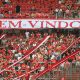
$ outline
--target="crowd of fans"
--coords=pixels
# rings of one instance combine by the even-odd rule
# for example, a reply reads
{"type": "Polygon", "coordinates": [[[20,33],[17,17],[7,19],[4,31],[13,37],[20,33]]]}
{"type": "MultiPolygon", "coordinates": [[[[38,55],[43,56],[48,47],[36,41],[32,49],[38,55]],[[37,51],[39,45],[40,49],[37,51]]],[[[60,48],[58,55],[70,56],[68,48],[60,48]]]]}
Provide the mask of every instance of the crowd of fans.
{"type": "MultiPolygon", "coordinates": [[[[1,38],[0,46],[1,44],[0,49],[0,71],[6,68],[10,65],[17,61],[27,54],[28,54],[28,51],[32,48],[39,44],[40,41],[45,37],[49,35],[51,37],[36,50],[30,55],[20,62],[14,66],[13,66],[5,71],[1,74],[0,75],[0,79],[3,80],[3,79],[6,80],[14,80],[14,78],[24,74],[27,74],[21,78],[19,79],[23,80],[27,80],[26,79],[28,80],[28,76],[29,77],[30,77],[34,74],[39,72],[50,66],[51,64],[55,63],[64,57],[70,54],[80,48],[80,38],[79,41],[77,39],[79,38],[79,33],[78,35],[74,33],[77,32],[74,30],[73,29],[73,33],[72,33],[67,30],[62,30],[62,33],[61,30],[56,30],[52,29],[50,30],[37,30],[33,31],[15,30],[15,34],[13,30],[12,32],[6,30],[6,32],[3,32],[7,35],[2,39],[1,38]],[[76,40],[78,41],[70,48],[69,49],[69,50],[62,54],[60,54],[75,41],[76,40]],[[34,70],[35,69],[37,70],[34,72],[30,73],[30,71],[34,70]],[[38,67],[41,66],[39,69],[36,69],[38,67]],[[67,33],[64,33],[65,32],[67,33]]],[[[79,65],[80,57],[80,52],[79,54],[75,56],[68,60],[68,62],[77,61],[76,65],[79,65]]],[[[62,66],[61,64],[61,68],[64,68],[63,64],[62,66]]],[[[78,34],[79,30],[77,30],[77,31],[78,34]]]]}
{"type": "Polygon", "coordinates": [[[52,18],[54,19],[57,18],[55,19],[60,18],[80,18],[80,0],[14,0],[16,1],[12,0],[0,0],[0,18],[11,18],[9,19],[14,18],[52,18]]]}
{"type": "MultiPolygon", "coordinates": [[[[26,74],[19,79],[20,80],[29,80],[27,79],[31,80],[31,78],[33,75],[38,73],[49,67],[53,64],[60,60],[66,56],[70,55],[73,52],[80,48],[80,39],[78,42],[77,38],[78,39],[80,35],[80,31],[78,30],[70,30],[72,31],[66,30],[60,30],[48,29],[45,29],[41,30],[13,30],[7,31],[9,30],[3,30],[3,34],[0,30],[0,36],[4,34],[6,35],[1,39],[0,37],[0,71],[6,68],[6,69],[3,73],[0,74],[0,80],[13,80],[17,77],[22,75],[24,74],[26,74]],[[40,46],[40,47],[27,57],[15,65],[10,68],[7,68],[9,66],[16,62],[29,53],[35,46],[39,45],[40,41],[46,36],[50,36],[51,37],[40,46]],[[73,46],[63,53],[63,51],[69,47],[76,39],[77,41],[73,46]]],[[[25,18],[27,19],[32,18],[36,19],[35,18],[59,19],[72,18],[80,18],[80,0],[0,0],[0,19],[21,19],[25,18]]],[[[60,69],[69,69],[69,64],[72,63],[72,65],[79,66],[80,68],[80,53],[69,59],[65,62],[60,65],[60,69]]]]}

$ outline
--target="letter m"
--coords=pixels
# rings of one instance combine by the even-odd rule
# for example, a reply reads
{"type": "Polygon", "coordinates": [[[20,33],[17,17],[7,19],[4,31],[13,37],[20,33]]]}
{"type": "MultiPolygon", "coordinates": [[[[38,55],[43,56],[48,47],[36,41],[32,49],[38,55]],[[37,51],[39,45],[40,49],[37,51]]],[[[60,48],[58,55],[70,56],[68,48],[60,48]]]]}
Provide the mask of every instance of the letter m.
{"type": "Polygon", "coordinates": [[[16,23],[12,21],[9,21],[9,27],[12,28],[21,28],[21,22],[23,21],[19,21],[16,23]]]}

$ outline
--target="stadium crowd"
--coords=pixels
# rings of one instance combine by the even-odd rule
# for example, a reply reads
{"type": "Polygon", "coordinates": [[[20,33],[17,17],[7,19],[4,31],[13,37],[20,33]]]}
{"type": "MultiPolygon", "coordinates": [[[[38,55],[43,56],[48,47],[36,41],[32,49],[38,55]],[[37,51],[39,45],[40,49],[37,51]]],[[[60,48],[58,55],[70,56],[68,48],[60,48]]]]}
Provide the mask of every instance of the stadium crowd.
{"type": "MultiPolygon", "coordinates": [[[[75,34],[76,31],[73,31],[73,33],[70,33],[68,30],[67,32],[63,30],[62,29],[62,33],[60,30],[54,30],[56,31],[52,30],[53,31],[49,30],[40,30],[26,31],[22,30],[22,31],[17,30],[17,32],[15,29],[15,34],[13,30],[10,34],[8,30],[6,33],[6,36],[2,39],[0,45],[1,45],[0,48],[0,71],[6,68],[7,68],[7,69],[1,74],[0,75],[0,80],[14,80],[14,78],[24,74],[26,74],[26,75],[19,79],[22,80],[26,80],[26,79],[28,80],[28,77],[31,77],[32,75],[44,70],[44,69],[48,67],[52,64],[56,63],[59,60],[75,51],[80,48],[80,39],[78,40],[77,39],[79,38],[79,34],[75,34]],[[14,66],[13,66],[10,68],[8,68],[7,67],[14,63],[26,55],[27,55],[29,50],[39,44],[42,39],[47,36],[49,35],[51,37],[46,41],[36,50],[31,54],[23,60],[19,62],[19,63],[14,66]],[[62,54],[63,51],[72,44],[76,39],[77,41],[70,49],[69,47],[69,50],[62,54]],[[42,66],[38,69],[37,70],[36,68],[40,67],[38,66],[42,66]],[[36,70],[34,71],[35,68],[36,70]],[[65,32],[67,33],[64,33],[65,32]],[[31,71],[33,72],[30,72],[31,71]]],[[[66,62],[64,62],[64,67],[62,64],[61,67],[62,68],[68,68],[65,65],[66,65],[68,61],[68,63],[73,62],[75,61],[75,65],[76,65],[80,66],[79,64],[80,62],[80,52],[79,54],[71,58],[66,62]]]]}
{"type": "MultiPolygon", "coordinates": [[[[0,74],[0,80],[18,80],[17,77],[22,76],[18,79],[21,80],[32,80],[31,77],[36,74],[42,71],[47,68],[48,68],[53,64],[65,57],[76,51],[78,49],[80,49],[80,30],[76,29],[75,30],[69,29],[70,30],[64,29],[40,29],[38,30],[5,30],[4,29],[2,33],[0,29],[0,36],[1,36],[4,35],[4,37],[2,38],[0,37],[0,72],[3,70],[5,70],[1,73],[0,74]],[[34,51],[33,52],[32,54],[28,55],[29,52],[33,50],[36,46],[40,44],[45,37],[47,37],[48,35],[49,37],[39,48],[34,51]],[[8,67],[24,57],[24,56],[29,55],[16,64],[9,68],[8,67]],[[69,45],[74,44],[71,46],[69,45]],[[69,50],[68,48],[69,46],[69,50]]],[[[80,0],[0,0],[0,19],[27,19],[31,18],[32,19],[38,18],[55,19],[67,19],[80,18],[80,0]]],[[[65,62],[60,65],[59,68],[62,70],[69,70],[70,68],[70,64],[71,64],[75,67],[79,67],[80,69],[80,53],[72,57],[65,62]]],[[[50,72],[51,74],[53,73],[51,72],[50,72]]]]}
{"type": "Polygon", "coordinates": [[[14,0],[16,1],[12,0],[0,0],[0,18],[9,18],[7,19],[11,18],[9,19],[16,18],[50,18],[54,19],[57,18],[55,19],[60,18],[69,18],[67,19],[72,18],[80,18],[80,0],[14,0]]]}

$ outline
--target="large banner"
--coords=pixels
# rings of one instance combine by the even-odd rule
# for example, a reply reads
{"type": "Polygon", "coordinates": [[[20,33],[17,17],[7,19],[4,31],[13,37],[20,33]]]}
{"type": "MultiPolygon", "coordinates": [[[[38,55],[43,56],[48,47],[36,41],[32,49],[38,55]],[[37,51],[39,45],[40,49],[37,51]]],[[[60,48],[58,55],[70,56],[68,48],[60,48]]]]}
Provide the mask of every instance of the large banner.
{"type": "Polygon", "coordinates": [[[17,29],[32,29],[45,28],[80,28],[80,20],[79,19],[77,20],[50,20],[44,19],[46,20],[40,19],[0,19],[0,29],[12,29],[10,28],[17,29]]]}

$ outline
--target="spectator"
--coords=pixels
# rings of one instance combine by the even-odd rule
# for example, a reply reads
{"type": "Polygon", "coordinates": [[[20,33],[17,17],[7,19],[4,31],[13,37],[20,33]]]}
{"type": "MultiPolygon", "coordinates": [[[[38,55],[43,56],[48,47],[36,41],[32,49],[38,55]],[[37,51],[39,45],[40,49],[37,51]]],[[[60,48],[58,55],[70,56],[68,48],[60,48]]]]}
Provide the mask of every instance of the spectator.
{"type": "Polygon", "coordinates": [[[16,7],[16,13],[20,13],[20,6],[18,4],[16,7]]]}

